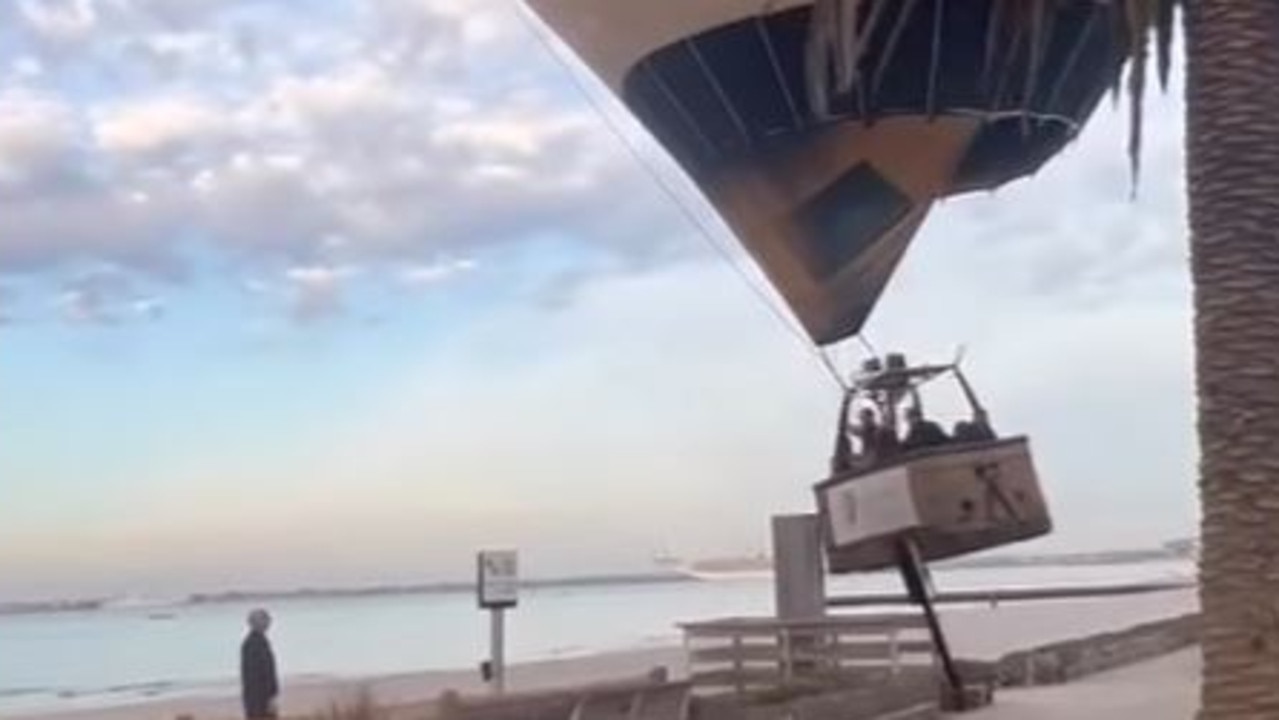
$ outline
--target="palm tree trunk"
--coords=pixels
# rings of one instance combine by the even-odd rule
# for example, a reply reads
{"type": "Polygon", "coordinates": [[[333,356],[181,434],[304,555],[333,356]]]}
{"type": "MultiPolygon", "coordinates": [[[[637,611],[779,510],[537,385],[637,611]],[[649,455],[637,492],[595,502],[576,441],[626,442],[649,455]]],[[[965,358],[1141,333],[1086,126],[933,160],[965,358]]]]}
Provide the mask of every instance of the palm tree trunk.
{"type": "Polygon", "coordinates": [[[1195,301],[1202,516],[1201,602],[1204,615],[1201,720],[1279,717],[1279,3],[1274,0],[1190,0],[1186,3],[1188,188],[1195,301]]]}

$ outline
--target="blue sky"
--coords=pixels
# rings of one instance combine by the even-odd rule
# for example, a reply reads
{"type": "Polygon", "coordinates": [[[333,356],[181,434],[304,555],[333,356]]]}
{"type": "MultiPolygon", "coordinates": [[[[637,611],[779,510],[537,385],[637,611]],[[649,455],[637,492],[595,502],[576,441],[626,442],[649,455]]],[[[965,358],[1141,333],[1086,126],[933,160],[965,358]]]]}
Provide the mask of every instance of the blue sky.
{"type": "MultiPolygon", "coordinates": [[[[693,555],[764,548],[768,513],[804,510],[826,462],[835,397],[818,367],[663,195],[507,4],[496,0],[334,0],[298,6],[270,0],[23,0],[0,9],[0,598],[417,580],[466,576],[475,548],[491,542],[521,546],[530,574],[642,569],[658,547],[693,555]]],[[[940,206],[918,239],[871,324],[875,343],[934,358],[966,343],[969,368],[1003,427],[1031,432],[1059,528],[1045,548],[1147,543],[1194,531],[1195,512],[1191,369],[1178,80],[1174,93],[1149,98],[1144,178],[1137,201],[1128,201],[1125,108],[1103,107],[1080,140],[1034,180],[940,206]]],[[[670,168],[650,144],[640,150],[670,168]]]]}

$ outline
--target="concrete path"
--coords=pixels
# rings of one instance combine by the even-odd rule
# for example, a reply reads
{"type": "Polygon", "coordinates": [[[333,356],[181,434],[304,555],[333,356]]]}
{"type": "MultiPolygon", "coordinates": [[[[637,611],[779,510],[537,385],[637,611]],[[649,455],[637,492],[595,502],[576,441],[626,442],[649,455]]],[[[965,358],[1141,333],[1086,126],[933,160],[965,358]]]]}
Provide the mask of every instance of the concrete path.
{"type": "Polygon", "coordinates": [[[1019,690],[1005,689],[997,692],[994,705],[982,711],[957,717],[979,720],[1138,720],[1149,718],[1164,720],[1194,720],[1198,704],[1199,650],[1193,649],[1063,685],[1019,690]]]}

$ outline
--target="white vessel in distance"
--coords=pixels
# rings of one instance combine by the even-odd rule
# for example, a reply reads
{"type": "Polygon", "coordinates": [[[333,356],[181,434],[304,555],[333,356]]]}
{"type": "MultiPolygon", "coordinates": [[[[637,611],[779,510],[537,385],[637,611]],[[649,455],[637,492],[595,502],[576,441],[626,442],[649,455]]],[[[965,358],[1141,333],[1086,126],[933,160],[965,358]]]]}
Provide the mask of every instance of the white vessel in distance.
{"type": "Polygon", "coordinates": [[[752,555],[717,557],[693,560],[687,560],[665,553],[658,553],[653,560],[659,567],[700,580],[708,581],[769,579],[773,577],[773,560],[763,552],[752,555]]]}

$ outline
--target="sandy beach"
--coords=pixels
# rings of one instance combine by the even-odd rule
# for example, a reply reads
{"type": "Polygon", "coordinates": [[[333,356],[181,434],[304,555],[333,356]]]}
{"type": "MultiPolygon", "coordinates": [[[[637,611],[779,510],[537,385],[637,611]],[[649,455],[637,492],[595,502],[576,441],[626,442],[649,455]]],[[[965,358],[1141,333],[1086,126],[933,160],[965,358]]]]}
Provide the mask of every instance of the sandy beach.
{"type": "MultiPolygon", "coordinates": [[[[452,689],[468,694],[488,692],[475,670],[455,670],[352,679],[314,680],[291,684],[286,680],[280,709],[287,715],[301,715],[326,709],[333,703],[345,703],[358,696],[362,689],[368,689],[382,704],[403,705],[435,700],[443,690],[452,689]]],[[[538,690],[638,676],[657,666],[667,666],[674,672],[682,666],[683,652],[678,646],[595,655],[587,657],[512,665],[508,672],[508,688],[514,691],[538,690]]],[[[13,716],[12,720],[172,720],[176,715],[187,714],[200,719],[228,719],[241,717],[239,699],[232,697],[194,697],[118,707],[13,716]]]]}
{"type": "Polygon", "coordinates": [[[1151,718],[1162,720],[1193,720],[1198,704],[1198,677],[1201,659],[1197,650],[1190,649],[1065,685],[1018,690],[1004,690],[999,693],[996,704],[971,716],[975,720],[1075,720],[1081,718],[1092,720],[1129,720],[1151,718]]]}
{"type": "MultiPolygon", "coordinates": [[[[943,621],[957,656],[993,660],[1007,653],[1049,643],[1127,628],[1141,623],[1181,615],[1198,609],[1195,590],[1181,590],[1154,594],[950,609],[943,612],[943,621]]],[[[362,687],[371,690],[380,702],[399,705],[433,700],[447,688],[466,693],[482,693],[486,691],[475,670],[457,670],[376,677],[286,682],[281,707],[287,714],[306,714],[353,697],[362,687]]],[[[670,646],[522,664],[511,667],[508,684],[511,690],[532,690],[634,677],[661,665],[676,678],[685,672],[682,649],[674,641],[670,646]]],[[[197,718],[237,718],[238,700],[230,697],[193,697],[105,709],[92,709],[12,716],[14,720],[168,720],[179,714],[189,714],[197,718]]],[[[288,658],[285,653],[280,660],[287,676],[288,658]]]]}

